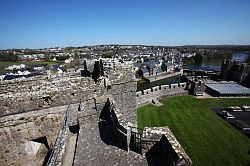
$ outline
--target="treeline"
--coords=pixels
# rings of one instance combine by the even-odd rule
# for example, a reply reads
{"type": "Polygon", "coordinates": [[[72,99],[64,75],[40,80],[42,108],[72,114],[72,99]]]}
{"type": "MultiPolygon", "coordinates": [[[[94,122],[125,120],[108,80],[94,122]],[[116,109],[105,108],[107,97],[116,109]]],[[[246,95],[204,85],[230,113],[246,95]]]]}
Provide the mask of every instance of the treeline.
{"type": "Polygon", "coordinates": [[[57,57],[53,56],[48,59],[51,60],[55,57],[57,61],[65,61],[65,60],[70,58],[70,56],[68,55],[65,55],[61,56],[55,56],[57,57]]]}
{"type": "Polygon", "coordinates": [[[183,46],[180,46],[176,48],[192,49],[203,49],[218,50],[224,50],[239,51],[250,51],[250,45],[187,45],[183,46]]]}
{"type": "Polygon", "coordinates": [[[11,53],[4,53],[6,54],[1,54],[0,57],[0,61],[8,61],[17,62],[18,60],[18,55],[11,53]]]}
{"type": "Polygon", "coordinates": [[[218,51],[213,50],[209,50],[209,51],[200,52],[196,53],[196,55],[190,59],[193,59],[191,60],[198,64],[202,63],[204,61],[216,61],[224,59],[228,59],[232,57],[233,51],[231,50],[216,50],[218,51]]]}
{"type": "Polygon", "coordinates": [[[115,53],[111,51],[110,51],[105,51],[102,55],[103,58],[113,58],[111,57],[115,55],[115,53]]]}
{"type": "Polygon", "coordinates": [[[231,54],[232,55],[234,51],[230,50],[218,50],[216,51],[207,51],[202,54],[203,60],[205,61],[218,60],[231,58],[231,54]]]}

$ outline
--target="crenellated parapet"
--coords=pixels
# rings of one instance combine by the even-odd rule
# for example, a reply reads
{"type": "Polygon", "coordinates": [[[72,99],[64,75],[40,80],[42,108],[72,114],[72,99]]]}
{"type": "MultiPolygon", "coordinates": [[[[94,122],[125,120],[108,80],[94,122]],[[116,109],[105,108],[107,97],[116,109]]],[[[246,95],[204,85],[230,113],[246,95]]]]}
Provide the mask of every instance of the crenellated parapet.
{"type": "Polygon", "coordinates": [[[186,83],[184,82],[185,83],[180,83],[174,84],[164,85],[153,87],[149,89],[146,89],[142,91],[136,92],[136,106],[139,107],[146,104],[151,103],[153,99],[160,99],[163,97],[171,96],[186,95],[188,92],[184,89],[186,89],[186,83]]]}
{"type": "MultiPolygon", "coordinates": [[[[162,161],[162,164],[170,163],[174,163],[174,165],[183,166],[183,165],[188,166],[192,165],[192,161],[187,154],[178,141],[174,135],[168,127],[147,127],[143,129],[139,129],[128,121],[127,120],[125,115],[124,117],[123,111],[117,108],[117,104],[115,100],[112,96],[108,96],[102,110],[98,115],[101,120],[99,123],[105,122],[110,127],[108,131],[112,133],[109,139],[115,139],[116,141],[115,145],[119,148],[123,147],[125,149],[129,151],[133,151],[144,156],[144,154],[148,160],[152,154],[153,156],[156,149],[157,152],[158,159],[162,161]]],[[[153,88],[154,90],[159,89],[153,88]]],[[[100,130],[101,134],[103,132],[100,130]]]]}

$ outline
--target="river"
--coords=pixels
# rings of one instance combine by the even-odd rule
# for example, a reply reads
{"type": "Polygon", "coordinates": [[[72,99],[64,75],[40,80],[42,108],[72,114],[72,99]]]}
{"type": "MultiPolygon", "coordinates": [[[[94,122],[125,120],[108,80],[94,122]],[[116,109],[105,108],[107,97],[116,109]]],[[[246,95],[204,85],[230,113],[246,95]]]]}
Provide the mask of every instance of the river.
{"type": "MultiPolygon", "coordinates": [[[[137,82],[137,91],[139,91],[151,88],[156,86],[163,85],[171,84],[175,83],[179,83],[180,81],[180,76],[176,76],[174,77],[168,78],[153,82],[147,82],[142,80],[137,82]]],[[[201,63],[203,64],[190,64],[185,67],[186,68],[198,70],[201,69],[201,70],[205,70],[220,71],[221,70],[221,66],[222,58],[221,60],[213,61],[206,61],[201,63]]],[[[236,60],[241,62],[245,62],[247,59],[249,55],[250,54],[239,52],[237,53],[233,53],[231,57],[232,60],[236,60]]]]}
{"type": "MultiPolygon", "coordinates": [[[[220,71],[221,69],[221,64],[223,59],[219,59],[221,60],[209,61],[205,61],[200,64],[188,64],[188,65],[184,67],[186,68],[196,70],[203,70],[220,71]]],[[[234,60],[241,62],[245,62],[247,59],[249,55],[249,54],[242,52],[236,52],[231,55],[231,59],[234,60]]]]}

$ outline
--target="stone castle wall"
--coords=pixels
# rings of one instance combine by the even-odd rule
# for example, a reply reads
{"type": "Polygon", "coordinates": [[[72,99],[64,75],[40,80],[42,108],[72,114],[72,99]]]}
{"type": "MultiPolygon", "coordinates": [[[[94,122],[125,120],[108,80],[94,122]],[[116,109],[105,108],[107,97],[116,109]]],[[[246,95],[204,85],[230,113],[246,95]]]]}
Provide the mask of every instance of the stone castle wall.
{"type": "MultiPolygon", "coordinates": [[[[0,140],[2,143],[0,147],[1,153],[0,155],[1,159],[0,163],[5,163],[10,166],[14,157],[21,162],[22,157],[27,159],[28,154],[25,150],[32,146],[33,142],[30,140],[42,137],[46,137],[49,144],[54,143],[54,139],[57,134],[66,111],[67,104],[81,104],[84,111],[91,110],[95,110],[95,99],[104,96],[113,96],[117,102],[117,108],[121,108],[123,115],[128,123],[130,117],[136,124],[136,104],[135,100],[136,94],[136,83],[130,75],[126,75],[126,73],[119,73],[119,76],[113,76],[117,79],[108,78],[101,77],[96,85],[90,77],[71,76],[69,75],[59,76],[52,78],[41,76],[19,81],[16,80],[0,82],[0,140]],[[108,88],[104,80],[110,84],[108,88]],[[44,110],[50,110],[48,115],[44,110]]],[[[18,163],[18,161],[13,161],[13,163],[18,163]]]]}
{"type": "Polygon", "coordinates": [[[136,90],[137,86],[136,82],[127,82],[129,83],[113,85],[111,94],[113,94],[113,97],[116,102],[116,105],[118,109],[123,110],[124,115],[128,121],[129,121],[134,124],[138,123],[137,122],[136,103],[136,90]]]}
{"type": "Polygon", "coordinates": [[[185,89],[186,89],[186,83],[180,83],[176,84],[164,85],[153,87],[151,89],[147,89],[142,91],[136,92],[136,106],[137,108],[146,104],[151,103],[153,99],[161,99],[162,97],[171,96],[184,95],[188,93],[185,89]]]}
{"type": "MultiPolygon", "coordinates": [[[[127,124],[136,126],[137,119],[136,108],[144,104],[149,103],[154,99],[158,99],[164,96],[180,95],[185,94],[186,83],[164,85],[145,90],[141,92],[136,92],[137,85],[133,78],[133,75],[122,73],[115,74],[108,77],[100,78],[96,85],[91,78],[76,76],[61,76],[53,78],[39,77],[33,79],[22,81],[9,81],[0,83],[0,141],[2,142],[0,146],[0,162],[8,165],[20,163],[22,163],[22,157],[25,158],[30,155],[30,149],[33,140],[42,137],[46,137],[49,145],[54,142],[57,134],[62,122],[69,103],[77,106],[81,105],[82,109],[79,115],[84,116],[87,114],[98,113],[98,105],[99,101],[106,100],[109,96],[114,106],[115,118],[119,119],[119,124],[125,128],[127,124]]],[[[122,135],[117,135],[124,137],[124,132],[122,135]]],[[[78,107],[74,107],[76,110],[78,107]]]]}
{"type": "MultiPolygon", "coordinates": [[[[42,145],[32,140],[33,140],[45,137],[47,141],[48,146],[50,146],[54,143],[55,139],[64,117],[67,106],[60,106],[62,107],[57,107],[35,111],[28,112],[9,116],[1,117],[0,120],[0,142],[1,140],[0,149],[0,162],[4,165],[12,165],[12,163],[17,165],[26,162],[30,163],[35,162],[34,158],[35,153],[33,144],[42,145]]],[[[36,165],[35,163],[32,164],[36,165]]]]}
{"type": "Polygon", "coordinates": [[[250,87],[249,78],[250,80],[250,65],[246,63],[239,62],[234,60],[228,60],[224,59],[222,62],[221,69],[221,75],[222,79],[233,81],[234,81],[244,86],[249,87],[250,87]]]}
{"type": "Polygon", "coordinates": [[[91,86],[92,82],[88,79],[84,79],[81,77],[56,77],[58,78],[48,79],[40,78],[36,80],[32,80],[11,82],[5,82],[0,84],[0,110],[1,108],[0,116],[36,110],[53,107],[57,106],[66,105],[71,102],[72,103],[77,103],[80,98],[86,99],[86,94],[90,95],[93,94],[94,89],[91,86]],[[84,91],[86,93],[80,93],[84,91]]]}
{"type": "Polygon", "coordinates": [[[69,103],[80,103],[89,99],[106,94],[114,95],[120,103],[127,103],[125,106],[125,110],[128,103],[128,110],[135,106],[135,102],[131,102],[127,102],[128,99],[135,99],[136,85],[131,77],[124,77],[124,75],[120,78],[109,81],[111,88],[105,88],[104,78],[101,78],[99,82],[96,85],[91,78],[87,77],[73,76],[74,77],[66,76],[61,76],[53,78],[39,77],[35,79],[26,80],[20,81],[8,81],[0,83],[0,116],[4,116],[18,113],[25,112],[58,106],[66,105],[69,103]],[[133,105],[129,104],[133,103],[133,105]],[[118,96],[121,95],[122,97],[118,96]]]}

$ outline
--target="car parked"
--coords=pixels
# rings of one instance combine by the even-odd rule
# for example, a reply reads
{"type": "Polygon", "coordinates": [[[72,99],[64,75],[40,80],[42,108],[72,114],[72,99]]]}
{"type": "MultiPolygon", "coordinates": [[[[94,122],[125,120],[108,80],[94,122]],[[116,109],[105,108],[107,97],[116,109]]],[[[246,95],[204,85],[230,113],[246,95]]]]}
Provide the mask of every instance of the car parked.
{"type": "Polygon", "coordinates": [[[227,111],[221,111],[220,113],[222,117],[228,120],[233,120],[236,118],[234,116],[227,111]]]}

